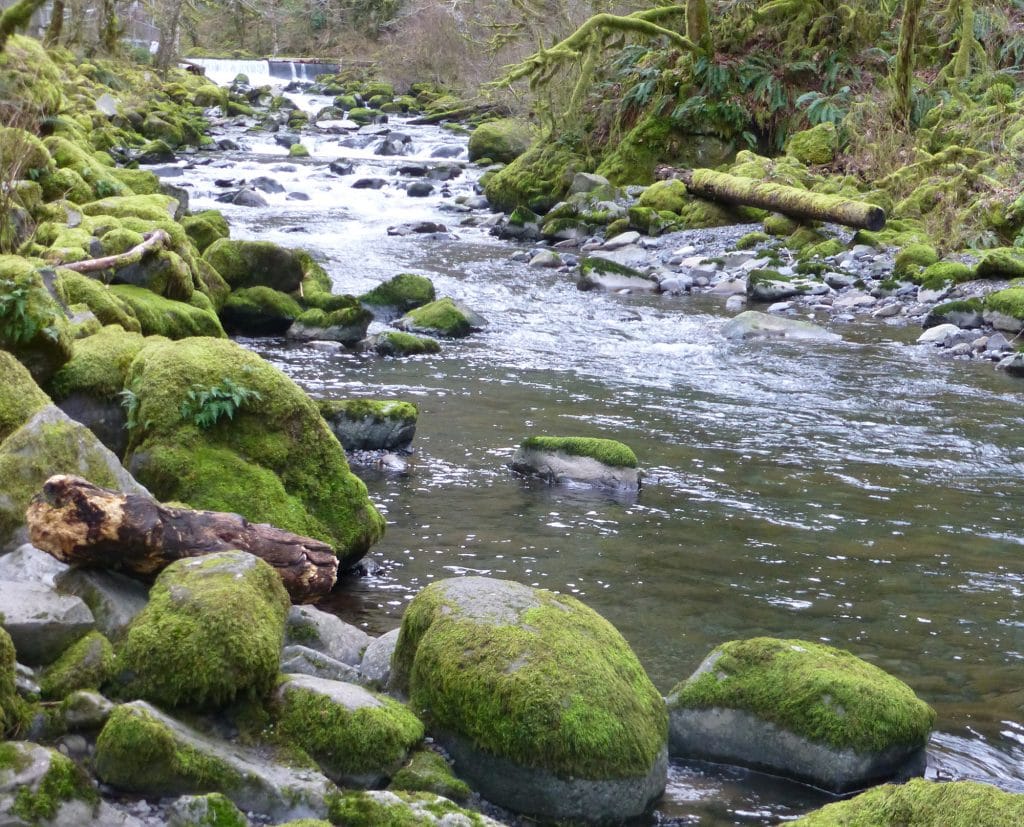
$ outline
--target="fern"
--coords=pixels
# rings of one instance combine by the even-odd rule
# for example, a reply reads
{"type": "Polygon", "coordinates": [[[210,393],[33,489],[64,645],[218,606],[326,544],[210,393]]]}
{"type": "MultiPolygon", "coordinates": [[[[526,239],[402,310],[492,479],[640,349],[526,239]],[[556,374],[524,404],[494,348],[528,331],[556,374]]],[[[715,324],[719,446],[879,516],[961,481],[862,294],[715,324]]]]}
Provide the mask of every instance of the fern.
{"type": "Polygon", "coordinates": [[[213,427],[223,416],[231,420],[240,408],[253,401],[258,401],[262,398],[258,392],[237,384],[229,378],[223,378],[219,384],[205,389],[195,386],[187,392],[186,397],[179,408],[182,419],[189,420],[202,429],[213,427]]]}
{"type": "Polygon", "coordinates": [[[830,122],[838,126],[845,117],[848,111],[850,87],[843,87],[834,95],[828,96],[816,91],[807,92],[796,99],[796,106],[805,109],[805,114],[808,121],[812,126],[823,123],[830,122]]]}
{"type": "Polygon", "coordinates": [[[46,318],[39,319],[29,312],[31,288],[8,279],[0,280],[0,336],[11,344],[27,343],[40,332],[53,342],[60,336],[57,330],[52,324],[45,324],[53,321],[53,315],[51,311],[46,318]]]}
{"type": "Polygon", "coordinates": [[[125,425],[125,429],[132,430],[139,425],[138,416],[140,401],[138,397],[134,391],[130,389],[124,389],[118,395],[121,407],[124,409],[126,417],[125,425]]]}
{"type": "Polygon", "coordinates": [[[640,71],[639,76],[640,80],[623,96],[622,103],[623,108],[634,106],[641,108],[645,107],[651,100],[658,86],[661,73],[657,68],[648,68],[640,71]]]}

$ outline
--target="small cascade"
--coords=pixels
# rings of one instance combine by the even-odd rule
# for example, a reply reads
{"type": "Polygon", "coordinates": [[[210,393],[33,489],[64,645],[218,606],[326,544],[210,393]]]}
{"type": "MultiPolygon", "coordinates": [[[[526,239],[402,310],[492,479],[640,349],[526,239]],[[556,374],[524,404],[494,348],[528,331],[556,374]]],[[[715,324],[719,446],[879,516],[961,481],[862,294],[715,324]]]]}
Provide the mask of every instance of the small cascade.
{"type": "Polygon", "coordinates": [[[189,58],[190,62],[203,67],[207,77],[215,83],[222,85],[230,84],[241,73],[248,77],[251,85],[258,86],[271,83],[271,70],[270,61],[262,60],[216,59],[210,58],[189,58]]]}

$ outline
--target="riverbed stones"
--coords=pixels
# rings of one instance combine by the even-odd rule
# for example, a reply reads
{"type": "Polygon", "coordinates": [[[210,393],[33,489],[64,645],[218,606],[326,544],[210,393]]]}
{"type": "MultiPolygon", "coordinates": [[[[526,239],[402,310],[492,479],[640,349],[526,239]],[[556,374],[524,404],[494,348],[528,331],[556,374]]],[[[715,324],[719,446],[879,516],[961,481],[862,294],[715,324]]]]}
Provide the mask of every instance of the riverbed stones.
{"type": "Polygon", "coordinates": [[[795,827],[845,827],[849,825],[870,825],[874,827],[950,827],[954,825],[983,825],[987,827],[1017,827],[1024,822],[1024,795],[1004,791],[990,785],[970,781],[938,782],[912,778],[908,783],[897,785],[889,784],[876,787],[847,800],[830,804],[790,823],[795,827]]]}
{"type": "Polygon", "coordinates": [[[920,774],[924,767],[924,748],[936,714],[905,683],[847,652],[819,644],[796,640],[756,638],[726,643],[716,648],[690,677],[673,688],[667,699],[670,718],[669,746],[673,756],[740,764],[809,782],[835,792],[851,790],[876,781],[920,774]]]}
{"type": "Polygon", "coordinates": [[[388,685],[390,678],[392,657],[397,644],[400,629],[394,629],[373,640],[366,646],[359,668],[362,679],[366,684],[372,687],[382,689],[388,685]]]}
{"type": "Polygon", "coordinates": [[[174,801],[168,808],[168,816],[167,827],[249,827],[250,822],[240,810],[226,797],[219,793],[212,793],[205,795],[195,795],[183,796],[174,801]]]}
{"type": "Polygon", "coordinates": [[[61,595],[45,585],[15,581],[0,581],[0,614],[2,625],[13,641],[20,662],[33,666],[50,663],[57,659],[66,648],[95,628],[94,616],[84,602],[77,597],[61,595]]]}
{"type": "Polygon", "coordinates": [[[468,144],[468,156],[471,163],[486,158],[498,163],[510,163],[525,152],[529,148],[536,133],[535,127],[527,121],[514,118],[506,118],[493,120],[480,124],[470,136],[468,144]]]}
{"type": "Polygon", "coordinates": [[[265,756],[247,748],[206,735],[170,717],[144,701],[136,701],[119,706],[110,717],[96,742],[95,769],[100,780],[119,790],[150,796],[167,796],[221,792],[244,811],[253,811],[277,820],[323,816],[327,809],[325,798],[336,790],[332,783],[318,771],[307,769],[295,769],[267,761],[265,756]]]}
{"type": "MultiPolygon", "coordinates": [[[[447,798],[428,792],[411,793],[387,790],[349,791],[331,801],[330,814],[332,824],[343,824],[347,827],[380,827],[384,825],[402,825],[431,827],[502,827],[502,823],[476,812],[461,808],[447,798]]],[[[317,825],[295,825],[292,827],[321,827],[317,825]]]]}
{"type": "Polygon", "coordinates": [[[0,743],[0,822],[7,827],[31,827],[43,823],[57,827],[102,823],[117,827],[124,823],[120,820],[94,821],[97,814],[98,796],[90,786],[84,773],[68,758],[55,750],[27,741],[0,743]]]}
{"type": "Polygon", "coordinates": [[[609,623],[575,599],[512,582],[481,577],[461,577],[435,582],[416,595],[404,614],[393,661],[392,686],[409,697],[411,708],[424,717],[429,731],[453,757],[459,773],[488,800],[514,810],[547,819],[616,821],[640,815],[664,788],[667,768],[665,706],[628,645],[609,623]]]}
{"type": "Polygon", "coordinates": [[[300,644],[314,649],[351,666],[356,666],[360,663],[364,650],[373,639],[361,629],[345,622],[336,616],[310,606],[291,606],[286,620],[285,639],[286,644],[300,644]]]}
{"type": "Polygon", "coordinates": [[[634,452],[619,441],[597,438],[540,436],[527,438],[516,451],[510,464],[512,470],[522,474],[539,477],[550,483],[562,483],[614,489],[635,490],[639,488],[641,476],[634,452]]]}
{"type": "Polygon", "coordinates": [[[955,337],[960,333],[960,329],[957,325],[950,323],[944,323],[930,328],[926,330],[918,336],[917,344],[934,344],[939,345],[943,344],[951,337],[955,337]]]}
{"type": "Polygon", "coordinates": [[[774,316],[757,311],[750,310],[738,314],[723,325],[721,332],[726,339],[737,340],[752,340],[781,338],[799,340],[834,341],[841,340],[840,336],[805,320],[774,316]]]}
{"type": "Polygon", "coordinates": [[[64,569],[57,574],[54,582],[58,593],[80,597],[87,604],[94,615],[97,629],[113,641],[120,639],[133,620],[148,602],[148,589],[142,583],[115,571],[72,568],[53,560],[64,569]]]}
{"type": "Polygon", "coordinates": [[[159,575],[151,591],[149,602],[130,627],[118,655],[120,693],[128,697],[143,698],[167,707],[186,706],[217,709],[238,697],[260,698],[271,689],[277,674],[286,616],[291,603],[278,574],[266,562],[244,552],[219,552],[201,557],[176,560],[159,575]]]}
{"type": "Polygon", "coordinates": [[[356,685],[307,675],[292,674],[281,683],[275,693],[279,731],[311,755],[328,777],[342,786],[376,787],[401,767],[411,750],[424,736],[423,724],[406,707],[394,700],[356,685]]]}
{"type": "Polygon", "coordinates": [[[322,400],[318,403],[322,415],[346,451],[367,450],[399,451],[408,449],[415,435],[418,413],[416,405],[408,402],[393,400],[352,399],[348,400],[322,400]]]}

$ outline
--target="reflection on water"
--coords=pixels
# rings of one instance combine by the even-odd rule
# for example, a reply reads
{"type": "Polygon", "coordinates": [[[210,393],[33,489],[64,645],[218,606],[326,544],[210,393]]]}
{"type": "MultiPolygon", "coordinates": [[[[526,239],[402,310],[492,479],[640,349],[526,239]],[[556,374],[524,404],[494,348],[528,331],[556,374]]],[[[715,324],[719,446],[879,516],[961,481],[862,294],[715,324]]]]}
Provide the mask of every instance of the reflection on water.
{"type": "MultiPolygon", "coordinates": [[[[509,578],[577,595],[624,633],[662,692],[690,673],[712,647],[726,640],[761,635],[807,638],[845,647],[905,680],[939,712],[928,772],[934,777],[977,778],[1024,791],[1024,690],[1020,679],[1024,654],[1024,525],[1020,512],[1024,459],[1019,444],[1021,385],[987,366],[952,362],[911,344],[916,332],[881,323],[837,328],[844,342],[731,344],[717,333],[727,314],[718,299],[579,294],[569,273],[532,270],[509,260],[510,249],[476,229],[460,227],[452,198],[410,199],[395,187],[370,194],[326,173],[322,162],[346,152],[324,140],[314,161],[278,169],[277,178],[313,197],[307,204],[282,201],[266,212],[227,207],[236,237],[261,236],[319,252],[340,291],[358,293],[401,271],[430,274],[441,294],[456,296],[488,317],[490,326],[472,339],[446,344],[440,355],[395,361],[264,340],[247,342],[317,396],[401,397],[421,406],[416,449],[406,472],[360,471],[388,522],[387,536],[369,555],[374,574],[348,582],[332,602],[336,612],[376,633],[395,627],[415,591],[434,579],[470,573],[509,578]],[[504,466],[523,436],[542,433],[605,436],[629,443],[648,473],[639,496],[618,498],[570,488],[551,488],[511,476],[504,466]],[[459,238],[387,237],[386,226],[413,219],[444,220],[459,238]]],[[[666,824],[774,823],[824,802],[814,790],[730,768],[688,763],[676,767],[655,821],[666,824]]],[[[217,169],[199,170],[194,206],[210,206],[217,169]]],[[[284,159],[241,154],[235,174],[255,174],[284,159]]],[[[451,138],[431,129],[414,133],[422,152],[451,138]]],[[[363,156],[363,170],[388,175],[394,161],[363,156]]],[[[471,191],[464,175],[451,194],[471,191]]]]}

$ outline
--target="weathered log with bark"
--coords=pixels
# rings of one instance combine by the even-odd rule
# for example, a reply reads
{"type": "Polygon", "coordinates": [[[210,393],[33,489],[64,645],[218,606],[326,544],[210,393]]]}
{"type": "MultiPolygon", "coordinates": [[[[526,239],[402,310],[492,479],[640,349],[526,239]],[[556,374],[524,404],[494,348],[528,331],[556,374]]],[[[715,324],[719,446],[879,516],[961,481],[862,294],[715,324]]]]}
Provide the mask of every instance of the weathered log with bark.
{"type": "Polygon", "coordinates": [[[28,507],[27,518],[32,544],[71,566],[112,569],[150,579],[175,560],[231,549],[242,550],[259,557],[275,568],[294,602],[309,602],[328,593],[336,583],[338,560],[331,547],[320,541],[287,532],[267,524],[252,524],[237,514],[168,507],[147,496],[109,491],[76,476],[59,475],[50,477],[28,507]]]}
{"type": "Polygon", "coordinates": [[[820,194],[780,184],[726,174],[707,169],[679,170],[678,175],[693,195],[730,204],[766,209],[798,218],[832,222],[873,231],[881,230],[886,224],[886,213],[881,207],[841,196],[820,194]]]}
{"type": "Polygon", "coordinates": [[[160,228],[145,235],[144,241],[123,253],[104,257],[73,262],[59,265],[63,268],[83,273],[88,272],[95,272],[136,262],[149,251],[172,244],[169,234],[160,228]]]}

